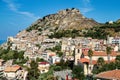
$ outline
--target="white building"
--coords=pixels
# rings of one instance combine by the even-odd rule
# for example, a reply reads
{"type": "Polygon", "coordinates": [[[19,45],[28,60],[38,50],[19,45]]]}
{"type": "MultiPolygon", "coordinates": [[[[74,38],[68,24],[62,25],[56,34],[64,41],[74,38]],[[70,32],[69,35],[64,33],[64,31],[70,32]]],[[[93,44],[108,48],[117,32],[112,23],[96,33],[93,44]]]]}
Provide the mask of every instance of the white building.
{"type": "Polygon", "coordinates": [[[40,71],[40,73],[45,73],[49,71],[50,64],[47,62],[39,62],[38,64],[38,68],[40,71]]]}
{"type": "Polygon", "coordinates": [[[51,56],[50,55],[49,60],[51,64],[55,64],[60,62],[61,58],[57,56],[51,56]]]}
{"type": "Polygon", "coordinates": [[[6,67],[4,70],[4,76],[8,79],[18,79],[16,78],[20,75],[19,70],[21,70],[21,67],[17,65],[13,65],[13,66],[6,67]]]}

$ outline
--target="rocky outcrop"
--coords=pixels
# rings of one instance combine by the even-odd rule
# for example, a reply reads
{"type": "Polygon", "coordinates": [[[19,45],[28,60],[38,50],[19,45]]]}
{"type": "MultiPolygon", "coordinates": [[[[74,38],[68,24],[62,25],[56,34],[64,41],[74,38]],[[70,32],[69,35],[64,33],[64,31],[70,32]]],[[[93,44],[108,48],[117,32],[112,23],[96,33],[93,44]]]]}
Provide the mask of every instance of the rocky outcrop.
{"type": "Polygon", "coordinates": [[[31,29],[32,31],[32,29],[41,30],[41,29],[44,30],[48,29],[52,30],[51,29],[53,30],[56,29],[54,30],[58,29],[56,30],[71,29],[76,29],[80,30],[84,28],[91,28],[91,27],[99,25],[99,23],[98,23],[92,19],[87,18],[81,14],[79,10],[74,8],[70,9],[68,9],[62,10],[55,14],[51,14],[46,16],[41,19],[39,19],[28,28],[27,30],[31,29]]]}

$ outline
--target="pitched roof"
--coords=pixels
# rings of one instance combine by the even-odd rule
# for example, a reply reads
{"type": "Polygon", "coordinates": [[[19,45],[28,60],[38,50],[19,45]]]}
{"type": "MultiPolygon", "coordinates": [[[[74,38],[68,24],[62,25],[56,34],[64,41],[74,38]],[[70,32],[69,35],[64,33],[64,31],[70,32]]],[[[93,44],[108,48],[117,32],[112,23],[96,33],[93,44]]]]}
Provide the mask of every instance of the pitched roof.
{"type": "MultiPolygon", "coordinates": [[[[80,61],[82,63],[90,63],[90,60],[86,58],[81,58],[80,61]]],[[[96,64],[98,62],[96,60],[92,60],[92,64],[96,64]]]]}
{"type": "MultiPolygon", "coordinates": [[[[90,63],[90,60],[86,58],[81,58],[79,61],[82,63],[90,63]]],[[[97,64],[97,60],[92,60],[92,64],[95,64],[93,65],[97,64]]],[[[115,62],[115,59],[111,60],[109,61],[111,62],[115,62]]],[[[105,63],[108,63],[108,61],[105,61],[105,63]]]]}
{"type": "Polygon", "coordinates": [[[81,58],[80,61],[81,62],[83,63],[88,62],[89,64],[89,59],[85,58],[81,58]]]}
{"type": "Polygon", "coordinates": [[[55,56],[57,54],[49,54],[49,56],[55,56]]]}
{"type": "Polygon", "coordinates": [[[110,71],[102,72],[96,75],[95,77],[104,79],[108,79],[112,80],[110,79],[120,80],[120,70],[114,70],[110,71]]]}
{"type": "Polygon", "coordinates": [[[4,72],[15,72],[19,69],[22,68],[18,65],[13,65],[15,66],[10,66],[5,68],[4,72]]]}
{"type": "MultiPolygon", "coordinates": [[[[106,52],[104,51],[93,51],[93,56],[107,56],[106,52]]],[[[116,52],[115,51],[111,51],[113,52],[109,55],[113,56],[117,56],[116,52]]],[[[88,56],[88,51],[83,51],[83,54],[86,56],[88,56]]]]}

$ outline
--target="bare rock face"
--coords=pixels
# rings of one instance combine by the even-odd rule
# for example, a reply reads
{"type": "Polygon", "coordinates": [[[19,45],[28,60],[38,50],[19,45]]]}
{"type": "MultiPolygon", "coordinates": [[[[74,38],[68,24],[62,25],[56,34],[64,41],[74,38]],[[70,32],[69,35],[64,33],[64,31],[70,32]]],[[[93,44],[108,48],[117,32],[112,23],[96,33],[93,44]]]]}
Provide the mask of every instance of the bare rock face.
{"type": "Polygon", "coordinates": [[[41,19],[38,20],[34,23],[27,29],[31,29],[29,28],[37,30],[40,29],[45,29],[43,30],[47,29],[50,29],[55,30],[55,29],[59,30],[74,29],[80,30],[84,28],[91,28],[91,27],[99,25],[99,23],[98,23],[92,19],[89,19],[83,16],[78,9],[72,8],[73,9],[68,9],[62,10],[55,14],[51,14],[46,16],[41,19]]]}

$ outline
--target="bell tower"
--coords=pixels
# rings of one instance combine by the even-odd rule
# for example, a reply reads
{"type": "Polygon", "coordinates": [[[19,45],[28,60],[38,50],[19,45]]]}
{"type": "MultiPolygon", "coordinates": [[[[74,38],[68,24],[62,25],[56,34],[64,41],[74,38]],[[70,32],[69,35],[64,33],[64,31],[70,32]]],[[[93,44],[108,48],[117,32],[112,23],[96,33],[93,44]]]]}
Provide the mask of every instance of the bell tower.
{"type": "Polygon", "coordinates": [[[77,65],[78,65],[78,61],[79,61],[82,54],[82,50],[81,46],[76,46],[75,49],[74,55],[75,53],[74,58],[75,58],[74,61],[75,59],[74,64],[77,65]]]}

